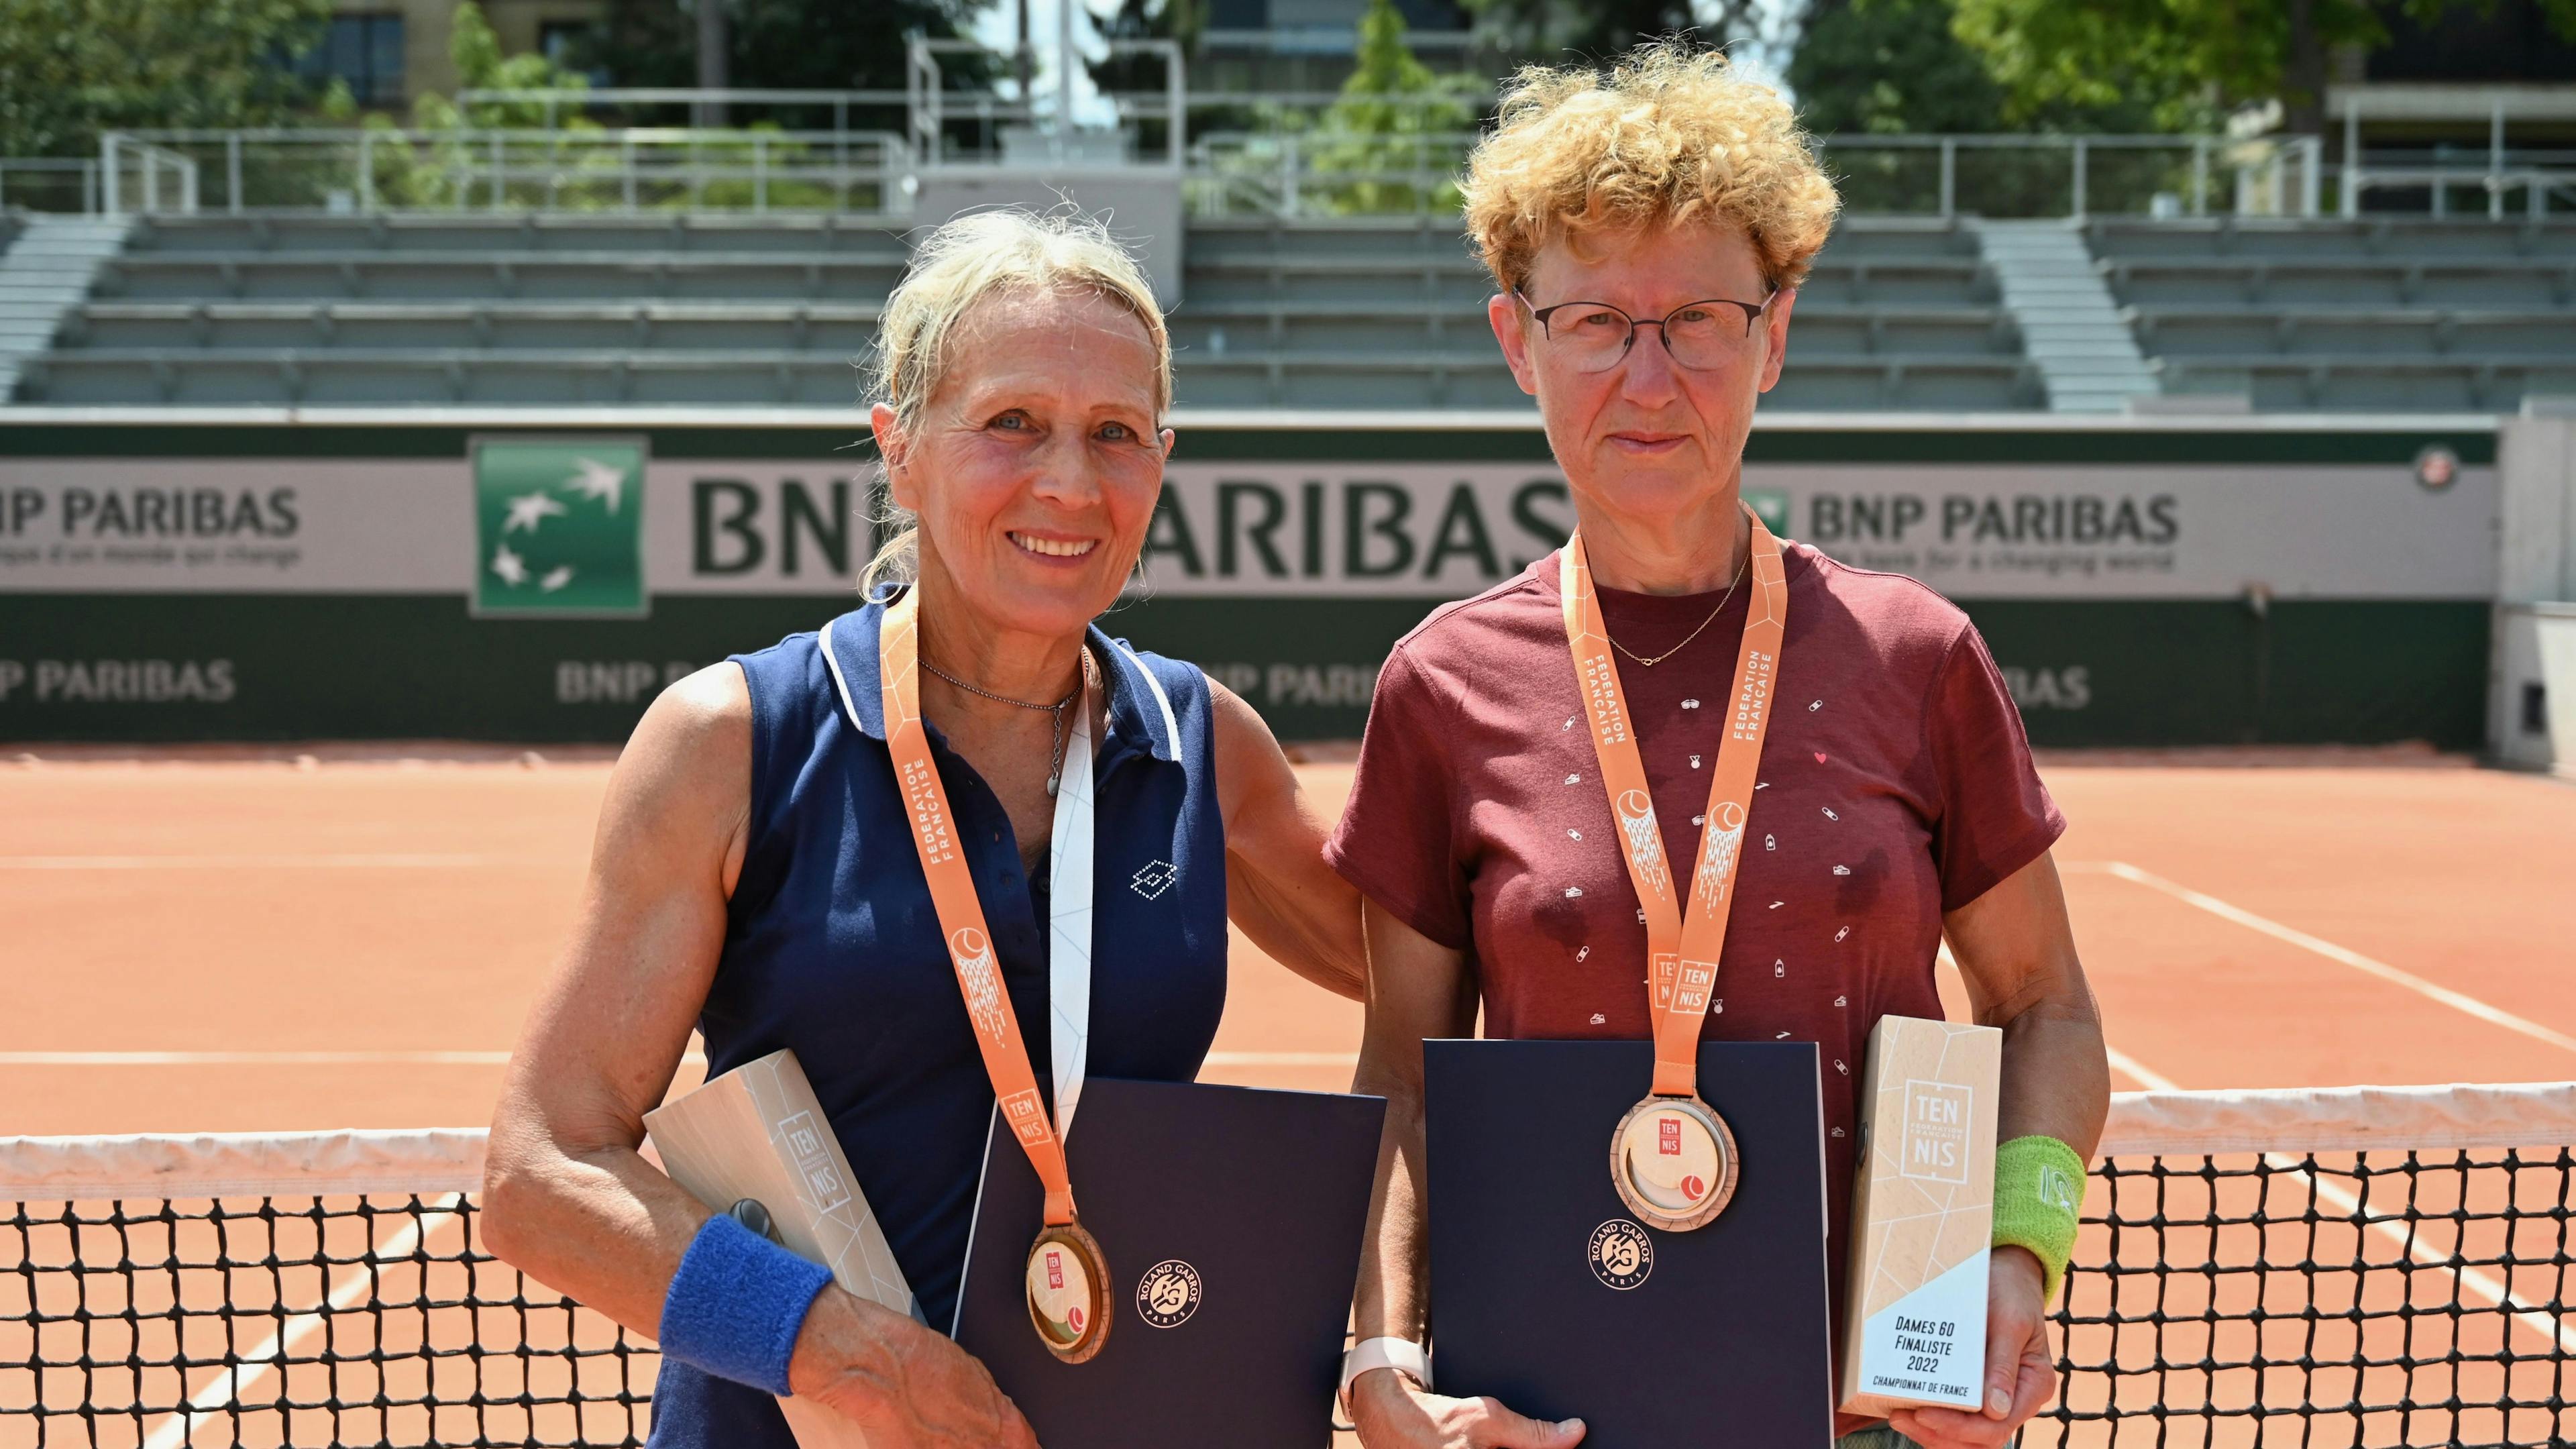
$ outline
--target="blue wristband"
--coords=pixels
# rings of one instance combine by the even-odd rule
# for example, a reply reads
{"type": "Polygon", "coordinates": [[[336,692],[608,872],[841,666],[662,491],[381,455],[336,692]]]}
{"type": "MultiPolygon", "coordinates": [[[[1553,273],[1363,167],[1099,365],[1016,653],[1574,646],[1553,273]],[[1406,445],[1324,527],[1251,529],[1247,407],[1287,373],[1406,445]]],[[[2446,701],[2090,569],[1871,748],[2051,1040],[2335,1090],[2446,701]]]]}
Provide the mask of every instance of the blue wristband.
{"type": "Polygon", "coordinates": [[[755,1234],[726,1214],[710,1217],[692,1241],[666,1293],[658,1340],[663,1353],[714,1375],[783,1396],[789,1394],[788,1365],[803,1322],[815,1298],[832,1279],[831,1271],[755,1234]]]}

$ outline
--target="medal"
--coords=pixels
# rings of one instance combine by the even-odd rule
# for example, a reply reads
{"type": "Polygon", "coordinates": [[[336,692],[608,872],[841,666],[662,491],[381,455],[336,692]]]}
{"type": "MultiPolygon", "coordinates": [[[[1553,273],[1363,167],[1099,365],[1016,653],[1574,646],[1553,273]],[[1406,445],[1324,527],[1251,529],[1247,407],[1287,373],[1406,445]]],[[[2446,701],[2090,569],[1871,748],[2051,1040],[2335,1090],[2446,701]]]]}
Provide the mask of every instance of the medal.
{"type": "Polygon", "coordinates": [[[1723,1118],[1697,1095],[1696,1058],[1701,1027],[1712,998],[1780,659],[1787,608],[1785,569],[1776,540],[1757,515],[1746,509],[1753,584],[1728,717],[1712,775],[1697,864],[1685,901],[1669,867],[1638,746],[1579,533],[1567,540],[1560,566],[1562,611],[1597,760],[1616,821],[1624,862],[1648,926],[1647,982],[1656,1053],[1652,1091],[1624,1115],[1610,1139],[1612,1185],[1631,1212],[1648,1225],[1674,1231],[1692,1230],[1714,1219],[1732,1197],[1738,1174],[1736,1144],[1723,1118]]]}
{"type": "Polygon", "coordinates": [[[1088,666],[1062,766],[1052,833],[1050,992],[1055,1121],[1041,1097],[922,723],[917,675],[919,592],[915,587],[886,607],[881,625],[879,659],[887,742],[916,847],[1002,1119],[1025,1151],[1045,1189],[1044,1226],[1030,1249],[1023,1280],[1031,1325],[1050,1354],[1068,1363],[1083,1363],[1101,1351],[1114,1320],[1108,1301],[1110,1273],[1102,1248],[1078,1221],[1063,1143],[1078,1104],[1087,1054],[1094,791],[1089,725],[1095,687],[1088,666]]]}

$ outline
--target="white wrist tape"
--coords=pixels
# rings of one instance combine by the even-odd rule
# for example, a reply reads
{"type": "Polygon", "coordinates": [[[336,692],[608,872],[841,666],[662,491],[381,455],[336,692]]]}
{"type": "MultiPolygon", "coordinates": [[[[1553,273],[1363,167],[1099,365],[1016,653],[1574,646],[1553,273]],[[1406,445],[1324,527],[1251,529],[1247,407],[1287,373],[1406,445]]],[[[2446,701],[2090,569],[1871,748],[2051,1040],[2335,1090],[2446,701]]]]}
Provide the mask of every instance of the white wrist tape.
{"type": "Polygon", "coordinates": [[[1423,1346],[1409,1340],[1391,1337],[1379,1337],[1361,1341],[1345,1354],[1338,1394],[1347,1414],[1349,1389],[1359,1375],[1378,1369],[1388,1368],[1412,1377],[1426,1390],[1433,1386],[1431,1360],[1423,1346]]]}

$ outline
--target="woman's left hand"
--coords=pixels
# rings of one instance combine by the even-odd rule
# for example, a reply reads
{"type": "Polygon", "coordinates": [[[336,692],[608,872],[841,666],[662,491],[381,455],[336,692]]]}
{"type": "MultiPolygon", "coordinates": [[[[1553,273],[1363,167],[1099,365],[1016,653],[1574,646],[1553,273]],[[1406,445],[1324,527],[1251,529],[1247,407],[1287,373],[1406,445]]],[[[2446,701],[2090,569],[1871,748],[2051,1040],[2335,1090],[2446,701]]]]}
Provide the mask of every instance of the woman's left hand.
{"type": "Polygon", "coordinates": [[[2051,1398],[2056,1386],[2056,1372],[2047,1341],[2043,1272],[2036,1258],[2023,1247],[1996,1248],[1990,1266],[1986,1354],[1986,1405],[1982,1414],[1937,1407],[1899,1409],[1890,1415],[1891,1426],[1927,1449],[1993,1449],[2006,1443],[2051,1398]]]}

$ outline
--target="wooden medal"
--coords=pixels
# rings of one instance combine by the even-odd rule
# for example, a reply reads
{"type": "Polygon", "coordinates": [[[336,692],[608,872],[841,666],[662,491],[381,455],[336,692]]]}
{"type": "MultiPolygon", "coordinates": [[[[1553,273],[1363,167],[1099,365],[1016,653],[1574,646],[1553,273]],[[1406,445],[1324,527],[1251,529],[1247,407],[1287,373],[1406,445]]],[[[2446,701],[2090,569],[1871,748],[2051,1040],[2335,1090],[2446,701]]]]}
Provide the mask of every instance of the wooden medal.
{"type": "MultiPolygon", "coordinates": [[[[1099,1352],[1110,1331],[1109,1270],[1101,1244],[1079,1224],[1062,1134],[1071,1126],[1088,1046],[1081,1030],[1058,1049],[1056,1115],[1052,1121],[1028,1055],[938,769],[930,753],[918,695],[918,589],[887,605],[879,636],[880,676],[888,750],[913,828],[916,850],[995,1097],[999,1118],[1022,1146],[1044,1190],[1043,1221],[1024,1268],[1024,1294],[1033,1328],[1049,1353],[1070,1365],[1086,1362],[1099,1352]]],[[[1052,926],[1056,941],[1049,982],[1051,1012],[1058,1024],[1088,1022],[1090,973],[1089,927],[1093,794],[1088,719],[1097,688],[1086,666],[1075,720],[1066,743],[1054,828],[1056,871],[1052,926]],[[1079,862],[1080,887],[1068,889],[1067,860],[1079,862]]]]}
{"type": "Polygon", "coordinates": [[[1710,781],[1699,854],[1687,886],[1677,880],[1665,853],[1649,786],[1579,531],[1567,541],[1560,564],[1561,605],[1578,684],[1622,853],[1648,939],[1647,983],[1655,1052],[1652,1093],[1626,1112],[1613,1132],[1609,1155],[1614,1190],[1638,1220],[1672,1232],[1697,1229],[1717,1217],[1733,1196],[1738,1173],[1738,1148],[1726,1123],[1697,1093],[1697,1053],[1703,1025],[1712,1005],[1785,634],[1788,592],[1779,544],[1757,515],[1745,509],[1747,567],[1753,579],[1732,696],[1710,781]]]}
{"type": "Polygon", "coordinates": [[[1669,1231],[1687,1231],[1705,1225],[1723,1211],[1735,1191],[1738,1169],[1736,1143],[1725,1121],[1699,1097],[1649,1096],[1625,1113],[1611,1140],[1610,1163],[1614,1188],[1631,1213],[1646,1224],[1669,1231]]]}
{"type": "Polygon", "coordinates": [[[1108,1298],[1110,1274],[1103,1250],[1093,1236],[1077,1222],[1046,1227],[1032,1244],[1024,1276],[1025,1296],[1031,1321],[1043,1345],[1055,1358],[1070,1364],[1084,1363],[1099,1353],[1108,1338],[1114,1318],[1108,1298]]]}

